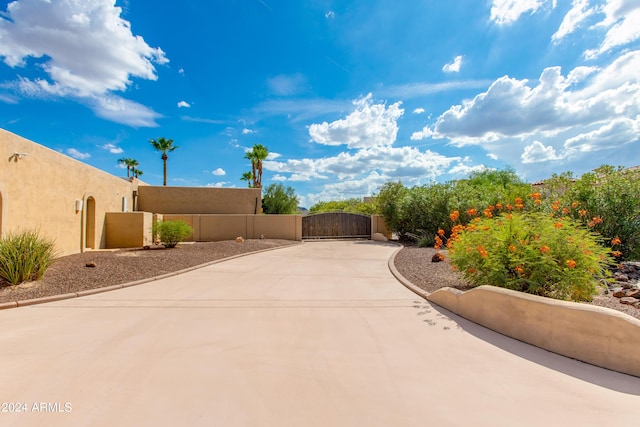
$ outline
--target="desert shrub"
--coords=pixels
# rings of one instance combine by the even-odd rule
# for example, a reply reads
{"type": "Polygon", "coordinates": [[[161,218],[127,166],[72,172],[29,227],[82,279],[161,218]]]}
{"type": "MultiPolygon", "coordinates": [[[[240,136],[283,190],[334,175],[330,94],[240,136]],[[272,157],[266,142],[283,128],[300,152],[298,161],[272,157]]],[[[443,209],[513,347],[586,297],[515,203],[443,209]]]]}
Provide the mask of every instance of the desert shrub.
{"type": "Polygon", "coordinates": [[[377,204],[379,213],[383,216],[386,225],[389,230],[399,236],[404,236],[406,232],[411,231],[406,222],[406,216],[401,207],[401,203],[409,190],[400,182],[390,182],[385,184],[381,187],[376,195],[377,204]]]}
{"type": "Polygon", "coordinates": [[[152,231],[153,234],[158,236],[159,240],[168,248],[174,248],[178,243],[182,241],[193,232],[192,227],[183,220],[170,220],[166,221],[160,221],[153,224],[152,231]]]}
{"type": "Polygon", "coordinates": [[[604,238],[603,242],[608,245],[615,241],[619,241],[615,249],[621,253],[623,259],[640,259],[640,171],[629,170],[605,165],[576,179],[569,173],[554,176],[546,181],[542,192],[544,197],[542,205],[546,212],[562,211],[601,234],[604,238]]]}
{"type": "Polygon", "coordinates": [[[271,184],[266,188],[262,203],[264,213],[269,214],[293,214],[297,213],[298,199],[293,188],[289,186],[285,187],[281,184],[271,184]]]}
{"type": "Polygon", "coordinates": [[[13,285],[19,284],[25,281],[40,280],[53,261],[56,255],[54,243],[53,241],[40,237],[38,231],[27,231],[18,233],[9,233],[0,240],[0,277],[13,285]]]}
{"type": "Polygon", "coordinates": [[[531,186],[522,182],[512,169],[504,170],[485,170],[472,173],[467,179],[406,188],[400,183],[386,183],[380,190],[377,196],[378,209],[389,229],[401,238],[407,237],[416,240],[414,236],[427,236],[418,240],[425,242],[433,242],[433,236],[439,229],[443,229],[448,233],[452,229],[448,214],[453,210],[458,210],[460,214],[460,221],[465,224],[473,217],[467,214],[470,206],[484,206],[495,205],[501,200],[513,199],[527,196],[531,191],[531,186]]]}
{"type": "MultiPolygon", "coordinates": [[[[608,265],[613,262],[609,254],[610,250],[601,245],[599,236],[568,217],[557,218],[541,212],[501,212],[494,208],[473,219],[467,226],[459,225],[455,226],[447,244],[452,265],[473,285],[492,285],[557,299],[580,301],[589,301],[597,292],[597,279],[604,278],[608,275],[608,265]]],[[[452,219],[458,220],[457,215],[453,214],[452,219]]]]}
{"type": "Polygon", "coordinates": [[[378,213],[376,201],[366,201],[356,198],[351,198],[345,200],[323,201],[316,203],[309,208],[309,213],[339,212],[356,213],[356,214],[371,215],[378,213]]]}

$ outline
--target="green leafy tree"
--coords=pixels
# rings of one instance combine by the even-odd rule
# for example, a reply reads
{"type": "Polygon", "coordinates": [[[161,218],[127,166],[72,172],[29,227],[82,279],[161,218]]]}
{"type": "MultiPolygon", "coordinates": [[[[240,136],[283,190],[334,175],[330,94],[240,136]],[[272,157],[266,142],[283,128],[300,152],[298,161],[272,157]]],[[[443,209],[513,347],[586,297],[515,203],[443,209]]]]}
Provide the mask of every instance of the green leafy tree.
{"type": "Polygon", "coordinates": [[[135,169],[136,166],[138,166],[138,161],[132,158],[122,158],[118,160],[119,165],[120,164],[126,166],[127,172],[127,176],[129,179],[130,175],[130,172],[135,169]]]}
{"type": "Polygon", "coordinates": [[[268,214],[295,214],[297,211],[298,199],[293,188],[289,186],[285,187],[281,184],[271,184],[265,189],[265,193],[263,197],[263,211],[268,214]]]}
{"type": "Polygon", "coordinates": [[[351,199],[332,201],[322,201],[312,205],[308,212],[312,213],[333,212],[344,212],[371,215],[377,213],[377,207],[375,201],[364,202],[363,200],[356,198],[349,198],[351,199]]]}
{"type": "Polygon", "coordinates": [[[157,152],[158,151],[162,153],[161,159],[163,160],[163,178],[164,176],[163,185],[166,186],[167,184],[167,162],[168,158],[167,153],[175,150],[180,147],[173,145],[174,141],[172,139],[168,139],[162,137],[155,139],[148,140],[157,152]]]}
{"type": "Polygon", "coordinates": [[[252,149],[245,154],[245,158],[251,161],[252,169],[253,188],[262,188],[262,184],[263,162],[268,156],[269,152],[268,148],[260,144],[257,144],[252,147],[252,149]]]}
{"type": "Polygon", "coordinates": [[[253,175],[254,174],[250,171],[243,173],[240,179],[243,181],[247,181],[247,184],[248,188],[252,188],[253,180],[254,179],[253,175]]]}

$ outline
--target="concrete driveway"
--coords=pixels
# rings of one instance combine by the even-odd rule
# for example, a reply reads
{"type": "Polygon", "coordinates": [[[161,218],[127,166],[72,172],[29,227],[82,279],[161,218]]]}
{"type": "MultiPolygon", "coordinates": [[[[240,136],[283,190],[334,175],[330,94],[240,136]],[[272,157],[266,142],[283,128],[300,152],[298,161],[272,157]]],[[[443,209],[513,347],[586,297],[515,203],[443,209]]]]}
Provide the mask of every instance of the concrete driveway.
{"type": "Polygon", "coordinates": [[[577,362],[501,336],[429,304],[403,287],[390,273],[386,262],[398,247],[388,244],[352,241],[316,242],[242,257],[155,282],[96,295],[0,312],[0,426],[495,426],[640,426],[640,379],[577,362]]]}

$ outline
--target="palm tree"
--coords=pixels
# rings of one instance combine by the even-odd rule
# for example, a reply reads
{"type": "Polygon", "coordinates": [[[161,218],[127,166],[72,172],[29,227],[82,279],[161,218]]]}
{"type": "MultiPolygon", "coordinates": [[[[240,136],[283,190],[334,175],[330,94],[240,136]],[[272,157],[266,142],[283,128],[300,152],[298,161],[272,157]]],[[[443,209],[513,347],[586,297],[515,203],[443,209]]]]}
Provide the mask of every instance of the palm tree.
{"type": "Polygon", "coordinates": [[[173,145],[174,140],[161,137],[157,139],[153,139],[149,140],[152,145],[156,151],[162,152],[161,160],[163,160],[164,172],[164,178],[163,185],[166,186],[167,184],[167,158],[168,160],[167,152],[171,152],[180,147],[173,145]]]}
{"type": "Polygon", "coordinates": [[[250,171],[243,173],[240,179],[243,181],[247,181],[248,185],[248,188],[251,188],[252,186],[253,177],[253,173],[250,171]]]}
{"type": "Polygon", "coordinates": [[[118,163],[126,166],[127,170],[127,178],[131,177],[130,176],[130,171],[133,171],[135,167],[139,165],[138,161],[132,158],[122,158],[118,160],[118,163]]]}
{"type": "Polygon", "coordinates": [[[132,175],[136,178],[137,178],[141,175],[143,175],[143,171],[142,171],[138,169],[132,169],[132,175]]]}
{"type": "Polygon", "coordinates": [[[249,151],[245,154],[245,158],[250,160],[252,165],[253,183],[253,188],[262,188],[262,173],[263,169],[262,165],[263,161],[268,157],[269,152],[268,148],[260,144],[257,144],[252,147],[251,151],[249,151]]]}

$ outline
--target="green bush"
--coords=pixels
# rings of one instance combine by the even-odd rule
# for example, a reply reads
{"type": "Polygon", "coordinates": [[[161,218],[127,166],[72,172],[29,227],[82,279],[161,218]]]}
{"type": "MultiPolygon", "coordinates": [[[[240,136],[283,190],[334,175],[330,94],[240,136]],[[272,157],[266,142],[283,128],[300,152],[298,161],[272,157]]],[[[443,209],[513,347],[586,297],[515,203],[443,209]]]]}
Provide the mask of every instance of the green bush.
{"type": "Polygon", "coordinates": [[[568,217],[556,218],[541,212],[525,213],[521,212],[499,213],[494,209],[494,214],[475,218],[467,226],[459,225],[453,228],[453,233],[447,244],[452,265],[473,285],[492,285],[563,300],[590,301],[597,291],[597,280],[608,276],[608,265],[613,263],[609,249],[600,244],[600,237],[568,217]]]}
{"type": "Polygon", "coordinates": [[[159,240],[168,248],[174,248],[178,243],[182,241],[193,232],[192,227],[183,220],[171,220],[167,221],[155,222],[152,228],[152,233],[158,236],[159,240]]]}
{"type": "Polygon", "coordinates": [[[42,278],[46,270],[51,265],[56,255],[54,242],[40,237],[38,231],[27,231],[25,232],[8,234],[0,240],[0,277],[13,285],[16,285],[26,281],[38,280],[42,278]]]}
{"type": "Polygon", "coordinates": [[[285,187],[281,184],[271,184],[266,188],[264,196],[263,195],[262,205],[264,213],[269,214],[293,214],[297,213],[298,199],[293,188],[289,186],[285,187]]]}
{"type": "Polygon", "coordinates": [[[577,220],[591,227],[605,238],[605,243],[609,244],[617,238],[621,241],[615,249],[621,252],[622,259],[633,260],[640,259],[640,171],[617,168],[605,165],[575,180],[570,173],[554,176],[546,181],[542,193],[546,196],[543,205],[546,211],[550,213],[554,203],[561,209],[568,210],[568,214],[577,220]]]}

